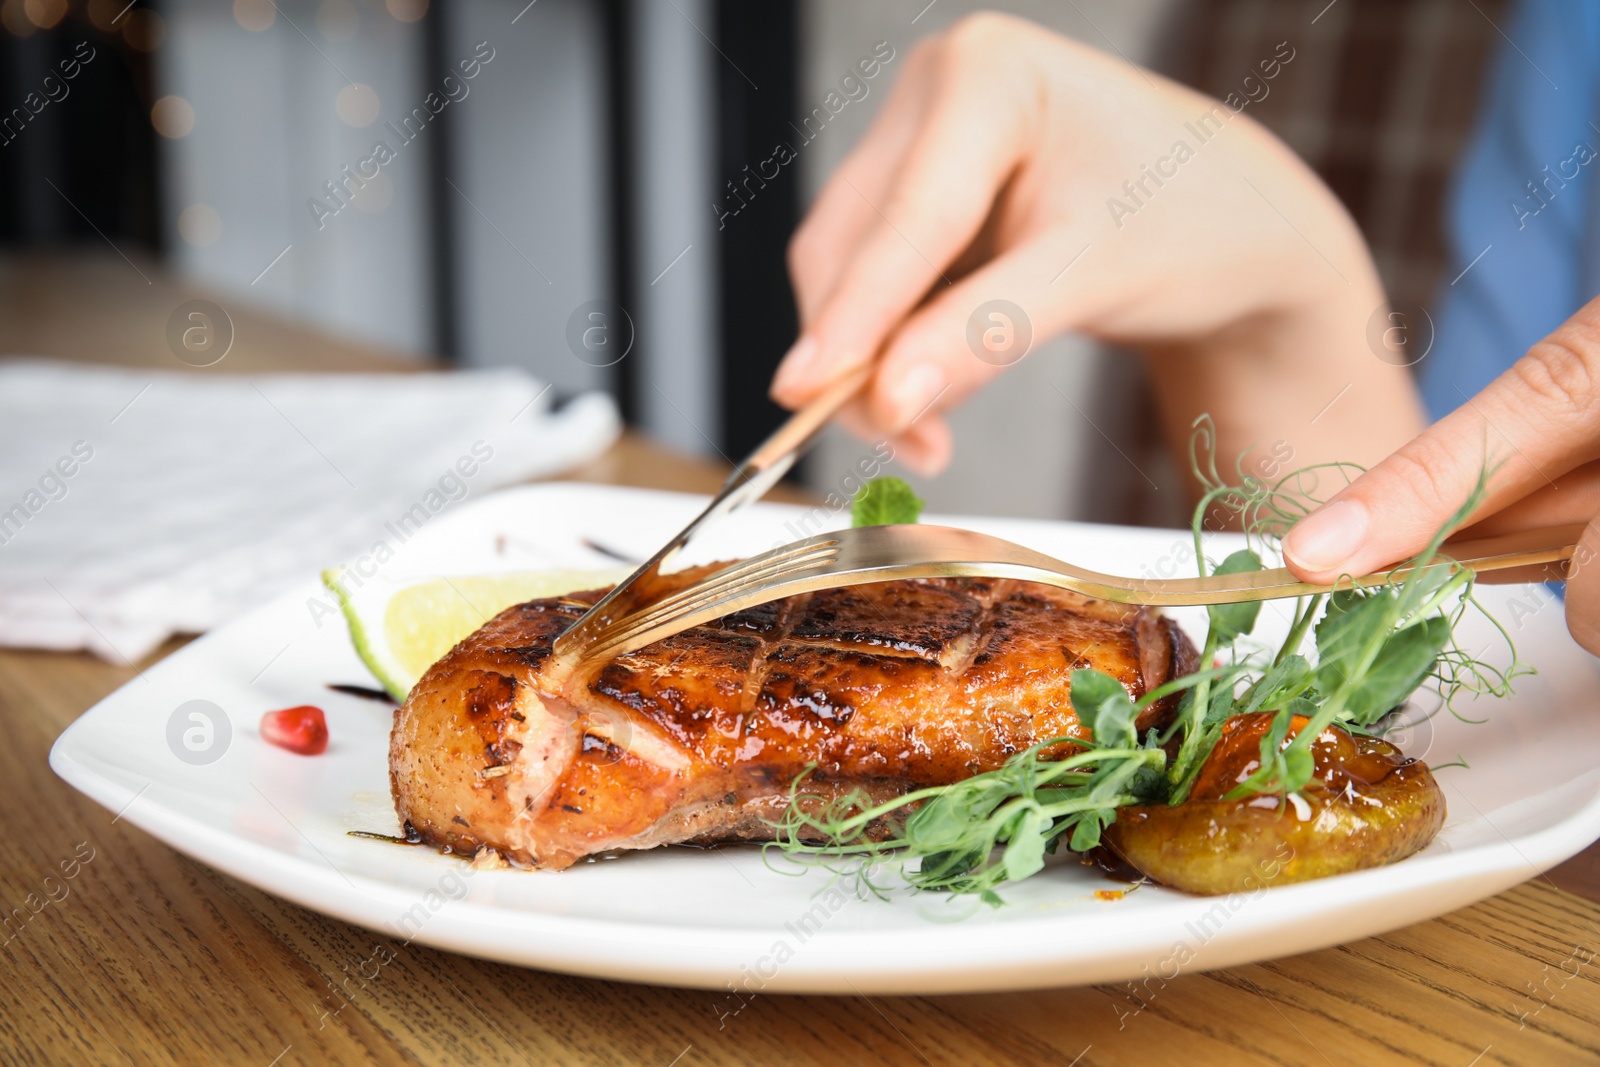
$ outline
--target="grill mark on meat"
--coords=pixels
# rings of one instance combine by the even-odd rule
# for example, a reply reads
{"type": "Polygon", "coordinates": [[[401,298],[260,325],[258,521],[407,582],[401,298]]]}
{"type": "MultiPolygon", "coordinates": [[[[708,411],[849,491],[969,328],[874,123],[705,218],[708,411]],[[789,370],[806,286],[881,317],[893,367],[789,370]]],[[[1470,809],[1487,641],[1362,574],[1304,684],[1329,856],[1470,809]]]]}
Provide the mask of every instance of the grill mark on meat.
{"type": "Polygon", "coordinates": [[[553,653],[553,645],[543,646],[521,646],[504,648],[499,650],[516,657],[519,661],[534,671],[538,671],[553,653]]]}
{"type": "MultiPolygon", "coordinates": [[[[889,659],[902,659],[942,663],[942,657],[929,655],[927,651],[914,648],[889,648],[867,642],[844,639],[800,638],[791,636],[783,639],[782,644],[819,650],[866,654],[889,659]]],[[[955,646],[953,641],[946,649],[955,646]]]]}
{"type": "Polygon", "coordinates": [[[789,632],[793,640],[818,640],[934,659],[940,659],[951,642],[970,633],[983,606],[962,591],[923,583],[886,583],[892,588],[888,592],[860,587],[818,591],[789,632]],[[887,603],[878,604],[880,595],[887,603]]]}
{"type": "Polygon", "coordinates": [[[982,610],[975,630],[959,658],[947,665],[956,677],[967,673],[987,646],[994,628],[995,616],[995,606],[999,599],[997,585],[989,584],[982,588],[980,603],[982,610]]]}
{"type": "Polygon", "coordinates": [[[811,603],[812,593],[807,593],[762,607],[777,608],[767,629],[757,636],[759,643],[750,668],[747,672],[739,703],[740,727],[749,721],[770,672],[770,656],[778,642],[788,639],[795,622],[811,603]]]}

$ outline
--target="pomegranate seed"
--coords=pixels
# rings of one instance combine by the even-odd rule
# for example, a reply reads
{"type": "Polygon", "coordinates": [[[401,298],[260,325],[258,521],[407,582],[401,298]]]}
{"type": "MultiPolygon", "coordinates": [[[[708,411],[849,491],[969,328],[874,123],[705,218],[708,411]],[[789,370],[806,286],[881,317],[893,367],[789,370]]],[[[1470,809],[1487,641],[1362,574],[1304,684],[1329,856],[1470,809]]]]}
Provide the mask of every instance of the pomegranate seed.
{"type": "Polygon", "coordinates": [[[269,743],[302,755],[315,755],[323,753],[328,747],[329,735],[323,711],[316,706],[304,705],[265,713],[260,722],[260,736],[269,743]]]}

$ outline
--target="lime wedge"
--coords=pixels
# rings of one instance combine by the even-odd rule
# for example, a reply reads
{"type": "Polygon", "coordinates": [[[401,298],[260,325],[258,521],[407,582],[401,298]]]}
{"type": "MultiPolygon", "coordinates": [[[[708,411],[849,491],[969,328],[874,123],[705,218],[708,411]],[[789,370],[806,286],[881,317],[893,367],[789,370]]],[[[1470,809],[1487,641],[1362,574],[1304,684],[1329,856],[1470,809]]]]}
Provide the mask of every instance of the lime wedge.
{"type": "Polygon", "coordinates": [[[322,572],[323,584],[338,597],[357,654],[390,695],[402,702],[421,675],[450,649],[504,609],[523,602],[614,584],[631,573],[627,567],[598,570],[558,570],[450,577],[404,582],[367,581],[352,590],[333,569],[322,572]]]}

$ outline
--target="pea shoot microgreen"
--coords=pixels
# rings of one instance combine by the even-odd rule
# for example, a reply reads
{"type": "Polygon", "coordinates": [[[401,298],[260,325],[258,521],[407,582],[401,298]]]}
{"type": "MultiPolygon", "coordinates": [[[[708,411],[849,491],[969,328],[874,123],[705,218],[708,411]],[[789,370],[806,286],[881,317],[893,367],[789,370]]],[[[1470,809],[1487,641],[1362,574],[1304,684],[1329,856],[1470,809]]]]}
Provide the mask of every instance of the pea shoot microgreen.
{"type": "MultiPolygon", "coordinates": [[[[1294,601],[1287,637],[1274,649],[1251,639],[1262,610],[1258,602],[1211,606],[1198,670],[1134,699],[1120,682],[1094,669],[1076,669],[1069,680],[1073,705],[1091,737],[1056,737],[1019,753],[998,768],[949,785],[923,788],[881,803],[858,791],[829,798],[806,790],[810,771],[793,782],[786,811],[775,824],[775,849],[852,874],[874,891],[884,891],[863,872],[895,867],[913,888],[977,895],[991,904],[1001,903],[997,887],[1035,875],[1062,845],[1076,853],[1094,849],[1122,806],[1183,803],[1230,717],[1266,711],[1274,716],[1260,742],[1259,767],[1227,796],[1292,795],[1314,774],[1311,742],[1330,725],[1361,733],[1381,733],[1381,720],[1424,683],[1434,686],[1450,709],[1461,695],[1505,696],[1528,667],[1518,661],[1509,634],[1494,623],[1511,654],[1511,666],[1498,669],[1456,645],[1455,626],[1469,608],[1489,615],[1472,596],[1474,571],[1441,555],[1442,542],[1483,500],[1486,472],[1473,492],[1400,577],[1364,590],[1348,587],[1294,601]],[[1136,720],[1153,702],[1178,695],[1177,713],[1167,729],[1138,735],[1136,720]],[[1290,739],[1294,716],[1309,720],[1290,739]]],[[[1236,466],[1238,481],[1230,483],[1217,473],[1212,420],[1202,415],[1190,440],[1191,465],[1204,490],[1190,522],[1199,574],[1259,571],[1292,525],[1362,471],[1352,464],[1319,464],[1265,482],[1236,466]],[[1236,524],[1244,529],[1247,545],[1212,567],[1205,554],[1207,532],[1236,524]]],[[[855,525],[914,520],[922,504],[902,481],[875,478],[854,502],[855,525]]]]}

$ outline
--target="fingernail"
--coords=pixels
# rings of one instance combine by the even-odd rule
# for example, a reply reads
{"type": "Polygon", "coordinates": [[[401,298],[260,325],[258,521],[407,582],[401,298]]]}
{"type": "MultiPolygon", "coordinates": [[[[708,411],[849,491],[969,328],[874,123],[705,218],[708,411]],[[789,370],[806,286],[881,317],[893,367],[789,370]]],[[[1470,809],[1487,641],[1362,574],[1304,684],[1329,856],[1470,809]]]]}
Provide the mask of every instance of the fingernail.
{"type": "Polygon", "coordinates": [[[1314,572],[1337,571],[1355,555],[1367,538],[1370,524],[1368,510],[1358,500],[1335,500],[1295,525],[1284,541],[1284,555],[1287,560],[1305,570],[1314,572]]]}
{"type": "Polygon", "coordinates": [[[924,363],[911,366],[891,388],[890,397],[894,412],[894,425],[902,430],[908,427],[926,411],[947,385],[945,376],[939,368],[931,364],[924,363]]]}
{"type": "Polygon", "coordinates": [[[780,362],[780,366],[772,384],[773,394],[787,392],[802,383],[815,360],[817,352],[817,346],[813,337],[804,334],[796,342],[780,362]]]}

